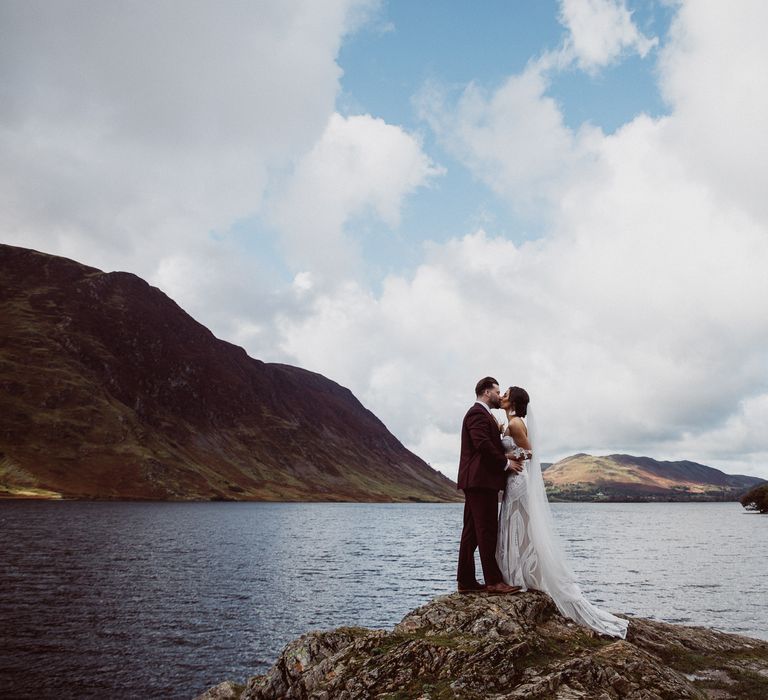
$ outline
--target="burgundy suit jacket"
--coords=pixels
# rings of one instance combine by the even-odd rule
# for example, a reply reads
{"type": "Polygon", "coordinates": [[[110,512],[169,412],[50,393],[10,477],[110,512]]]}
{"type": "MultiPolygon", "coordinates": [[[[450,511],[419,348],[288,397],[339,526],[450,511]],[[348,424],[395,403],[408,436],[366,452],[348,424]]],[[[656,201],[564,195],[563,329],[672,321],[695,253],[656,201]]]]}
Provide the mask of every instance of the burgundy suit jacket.
{"type": "Polygon", "coordinates": [[[464,418],[462,426],[460,459],[458,475],[458,488],[463,490],[469,488],[480,488],[496,490],[504,490],[508,474],[505,470],[507,460],[502,446],[500,433],[497,422],[487,409],[476,402],[468,411],[464,418]]]}

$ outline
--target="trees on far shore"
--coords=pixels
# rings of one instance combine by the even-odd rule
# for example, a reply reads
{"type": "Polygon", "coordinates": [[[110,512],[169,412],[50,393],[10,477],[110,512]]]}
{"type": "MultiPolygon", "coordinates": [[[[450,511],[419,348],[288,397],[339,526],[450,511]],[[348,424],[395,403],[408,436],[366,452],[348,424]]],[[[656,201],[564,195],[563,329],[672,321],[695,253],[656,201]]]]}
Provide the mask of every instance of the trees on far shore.
{"type": "Polygon", "coordinates": [[[761,513],[768,513],[768,483],[757,486],[741,497],[740,501],[743,507],[748,510],[757,511],[761,513]]]}

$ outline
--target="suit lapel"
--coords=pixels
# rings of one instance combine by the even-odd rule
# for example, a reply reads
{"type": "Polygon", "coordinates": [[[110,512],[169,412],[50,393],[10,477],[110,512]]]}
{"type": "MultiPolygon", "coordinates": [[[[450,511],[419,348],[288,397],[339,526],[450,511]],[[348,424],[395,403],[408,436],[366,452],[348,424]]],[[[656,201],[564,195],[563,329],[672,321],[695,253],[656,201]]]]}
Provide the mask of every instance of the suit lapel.
{"type": "Polygon", "coordinates": [[[495,418],[490,411],[485,408],[477,403],[475,403],[476,408],[486,414],[492,425],[494,430],[498,431],[498,424],[495,418]]]}
{"type": "Polygon", "coordinates": [[[495,418],[490,412],[491,411],[486,411],[488,415],[492,425],[494,432],[497,433],[499,429],[498,423],[495,418]]]}

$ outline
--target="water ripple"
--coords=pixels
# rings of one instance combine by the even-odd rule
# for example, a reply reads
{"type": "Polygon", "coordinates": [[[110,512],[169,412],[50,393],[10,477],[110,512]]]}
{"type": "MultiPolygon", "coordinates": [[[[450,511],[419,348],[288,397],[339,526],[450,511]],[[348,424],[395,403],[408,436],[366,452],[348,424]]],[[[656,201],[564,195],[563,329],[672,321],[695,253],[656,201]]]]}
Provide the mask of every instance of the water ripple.
{"type": "MultiPolygon", "coordinates": [[[[0,510],[0,697],[20,698],[153,697],[188,698],[226,678],[241,680],[270,666],[284,644],[308,630],[354,624],[384,629],[397,623],[407,611],[455,588],[456,549],[461,523],[461,506],[418,504],[64,503],[2,502],[0,510]]],[[[765,541],[768,518],[745,514],[738,504],[554,504],[555,521],[586,595],[611,610],[768,638],[768,561],[757,548],[765,541]]]]}

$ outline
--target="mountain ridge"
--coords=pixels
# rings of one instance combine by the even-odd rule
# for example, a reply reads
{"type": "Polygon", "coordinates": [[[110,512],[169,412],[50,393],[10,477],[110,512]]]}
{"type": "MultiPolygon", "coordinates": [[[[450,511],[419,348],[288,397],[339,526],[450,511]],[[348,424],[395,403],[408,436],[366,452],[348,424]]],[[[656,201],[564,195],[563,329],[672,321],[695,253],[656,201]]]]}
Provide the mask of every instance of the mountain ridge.
{"type": "Polygon", "coordinates": [[[439,501],[459,499],[453,482],[407,450],[346,387],[309,370],[250,358],[243,348],[219,339],[160,290],[130,272],[104,272],[68,259],[14,246],[0,245],[0,463],[0,493],[6,496],[96,498],[263,500],[439,501]]]}
{"type": "Polygon", "coordinates": [[[670,461],[655,460],[649,457],[618,454],[595,456],[584,453],[578,453],[548,466],[543,473],[548,495],[551,500],[597,501],[603,500],[618,501],[737,501],[747,490],[765,481],[757,477],[727,474],[718,469],[688,460],[670,461]]]}

